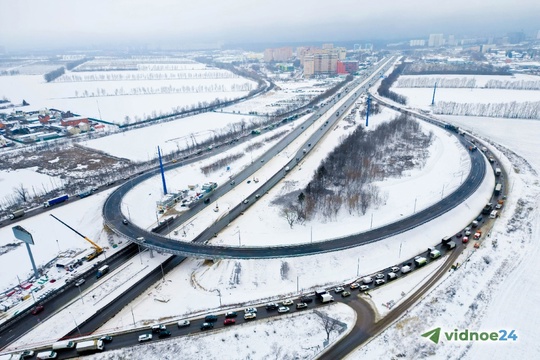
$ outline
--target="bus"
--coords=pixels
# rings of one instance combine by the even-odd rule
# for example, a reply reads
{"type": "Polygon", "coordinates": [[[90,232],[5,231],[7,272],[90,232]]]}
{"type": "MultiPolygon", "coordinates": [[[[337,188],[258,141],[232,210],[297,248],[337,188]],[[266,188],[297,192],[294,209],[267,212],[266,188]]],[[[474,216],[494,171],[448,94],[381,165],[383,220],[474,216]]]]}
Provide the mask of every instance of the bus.
{"type": "Polygon", "coordinates": [[[108,273],[109,269],[109,266],[107,265],[101,267],[97,270],[96,277],[98,279],[107,273],[108,273]]]}
{"type": "Polygon", "coordinates": [[[495,186],[494,193],[495,195],[499,195],[500,194],[502,189],[502,185],[501,183],[497,183],[496,188],[495,186]]]}

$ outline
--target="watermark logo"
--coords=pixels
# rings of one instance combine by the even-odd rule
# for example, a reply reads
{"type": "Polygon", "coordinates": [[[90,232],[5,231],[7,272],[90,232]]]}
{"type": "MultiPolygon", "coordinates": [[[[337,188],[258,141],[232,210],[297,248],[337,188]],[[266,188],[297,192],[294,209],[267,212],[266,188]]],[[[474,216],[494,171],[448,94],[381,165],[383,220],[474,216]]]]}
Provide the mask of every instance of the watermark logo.
{"type": "MultiPolygon", "coordinates": [[[[443,332],[444,338],[448,341],[517,341],[518,337],[515,330],[500,330],[496,332],[478,332],[470,331],[466,329],[461,331],[457,329],[453,331],[447,332],[443,332]]],[[[428,331],[420,336],[427,338],[438,345],[442,331],[440,327],[428,331]]]]}
{"type": "Polygon", "coordinates": [[[425,337],[432,341],[436,344],[438,344],[440,336],[441,329],[440,327],[435,329],[434,329],[427,332],[421,335],[423,337],[425,337]]]}

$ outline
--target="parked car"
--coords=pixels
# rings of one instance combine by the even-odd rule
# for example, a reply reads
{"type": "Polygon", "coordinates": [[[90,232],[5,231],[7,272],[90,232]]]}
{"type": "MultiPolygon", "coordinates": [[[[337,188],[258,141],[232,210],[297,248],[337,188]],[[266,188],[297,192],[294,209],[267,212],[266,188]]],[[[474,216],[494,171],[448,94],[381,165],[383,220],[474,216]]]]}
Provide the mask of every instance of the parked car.
{"type": "Polygon", "coordinates": [[[256,313],[253,313],[249,312],[244,314],[244,320],[248,320],[255,319],[256,317],[256,313]]]}
{"type": "Polygon", "coordinates": [[[127,219],[124,218],[122,221],[122,222],[124,225],[128,225],[128,223],[129,223],[127,219]]]}
{"type": "Polygon", "coordinates": [[[377,273],[375,276],[376,279],[384,279],[384,277],[385,277],[383,273],[377,273]]]}
{"type": "Polygon", "coordinates": [[[180,322],[179,320],[177,324],[178,326],[179,327],[186,327],[190,325],[190,321],[188,320],[180,320],[180,322]]]}
{"type": "Polygon", "coordinates": [[[345,289],[343,287],[339,286],[340,287],[336,287],[334,290],[335,293],[340,293],[344,291],[345,289]]]}
{"type": "Polygon", "coordinates": [[[462,237],[463,234],[460,232],[456,234],[457,239],[458,238],[462,237]]]}
{"type": "Polygon", "coordinates": [[[470,236],[471,232],[471,228],[470,227],[466,227],[464,230],[464,235],[466,236],[470,236]]]}
{"type": "Polygon", "coordinates": [[[279,305],[276,303],[269,303],[265,305],[267,311],[268,310],[275,310],[279,308],[279,305]]]}
{"type": "Polygon", "coordinates": [[[74,284],[74,285],[78,287],[79,286],[80,286],[85,283],[85,279],[83,278],[81,278],[77,280],[74,284]]]}
{"type": "Polygon", "coordinates": [[[290,308],[288,307],[283,306],[278,308],[278,313],[285,313],[289,312],[290,308]]]}
{"type": "Polygon", "coordinates": [[[399,272],[400,268],[399,270],[399,267],[395,266],[391,268],[391,272],[395,273],[399,272]]]}
{"type": "Polygon", "coordinates": [[[236,319],[231,318],[227,318],[225,319],[223,324],[226,326],[230,325],[234,325],[236,321],[234,320],[236,319]]]}
{"type": "Polygon", "coordinates": [[[248,198],[247,200],[246,198],[243,202],[244,204],[248,204],[249,202],[248,198]]]}
{"type": "Polygon", "coordinates": [[[307,304],[303,302],[300,302],[296,304],[296,309],[303,309],[308,307],[308,305],[307,304]]]}
{"type": "Polygon", "coordinates": [[[213,329],[214,325],[213,323],[205,322],[201,325],[200,329],[202,330],[206,330],[213,329]]]}
{"type": "Polygon", "coordinates": [[[350,289],[356,289],[360,287],[360,284],[359,284],[355,282],[351,284],[350,285],[350,289]]]}
{"type": "Polygon", "coordinates": [[[144,342],[152,340],[152,334],[148,333],[149,334],[145,334],[139,335],[138,340],[140,342],[144,342]]]}
{"type": "Polygon", "coordinates": [[[385,280],[381,279],[376,279],[375,281],[375,285],[379,286],[380,285],[384,284],[385,282],[385,280]]]}
{"type": "Polygon", "coordinates": [[[343,291],[341,294],[342,297],[347,297],[351,295],[352,294],[348,291],[343,291]]]}
{"type": "Polygon", "coordinates": [[[295,303],[291,300],[284,300],[282,303],[283,306],[291,306],[295,303]]]}
{"type": "Polygon", "coordinates": [[[225,318],[233,318],[237,317],[237,313],[233,311],[231,311],[226,313],[225,314],[225,318]]]}
{"type": "Polygon", "coordinates": [[[469,238],[470,237],[466,236],[462,238],[462,242],[464,243],[468,243],[469,239],[469,238]]]}
{"type": "Polygon", "coordinates": [[[367,285],[361,285],[359,291],[364,291],[369,290],[369,286],[367,285]]]}
{"type": "Polygon", "coordinates": [[[311,297],[307,296],[303,295],[305,296],[301,296],[299,300],[301,301],[299,302],[309,303],[313,302],[313,299],[311,297]]]}

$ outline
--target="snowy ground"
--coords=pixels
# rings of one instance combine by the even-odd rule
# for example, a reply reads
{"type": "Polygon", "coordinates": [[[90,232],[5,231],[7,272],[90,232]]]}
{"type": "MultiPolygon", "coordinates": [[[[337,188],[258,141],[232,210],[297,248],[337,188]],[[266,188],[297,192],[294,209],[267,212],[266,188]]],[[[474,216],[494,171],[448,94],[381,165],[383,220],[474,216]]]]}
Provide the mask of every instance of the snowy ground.
{"type": "Polygon", "coordinates": [[[33,196],[32,190],[41,192],[45,189],[48,191],[63,187],[64,180],[59,177],[51,176],[35,172],[32,168],[25,169],[21,169],[12,171],[6,170],[0,171],[0,203],[5,203],[14,196],[15,192],[14,188],[19,188],[22,183],[25,188],[30,190],[30,196],[33,196]]]}

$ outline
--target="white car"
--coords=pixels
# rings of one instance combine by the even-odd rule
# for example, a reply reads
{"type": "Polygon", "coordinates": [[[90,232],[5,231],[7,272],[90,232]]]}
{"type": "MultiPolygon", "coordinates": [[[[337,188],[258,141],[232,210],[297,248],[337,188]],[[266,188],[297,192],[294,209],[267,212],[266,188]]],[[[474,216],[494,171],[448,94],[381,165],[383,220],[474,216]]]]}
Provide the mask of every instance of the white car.
{"type": "Polygon", "coordinates": [[[83,278],[81,278],[77,280],[74,284],[76,286],[80,286],[85,283],[85,279],[83,278]]]}
{"type": "Polygon", "coordinates": [[[359,292],[360,291],[364,291],[369,290],[369,286],[367,285],[361,285],[360,288],[359,292]]]}
{"type": "Polygon", "coordinates": [[[375,285],[381,285],[385,283],[385,280],[381,279],[376,279],[375,281],[375,285]]]}
{"type": "Polygon", "coordinates": [[[377,273],[375,276],[376,279],[384,279],[385,275],[384,277],[384,274],[380,273],[377,273]]]}
{"type": "Polygon", "coordinates": [[[256,313],[253,313],[249,312],[244,314],[244,320],[248,320],[255,319],[256,317],[256,313]]]}
{"type": "Polygon", "coordinates": [[[399,272],[400,268],[399,270],[399,267],[395,266],[391,268],[391,272],[395,273],[399,272]]]}
{"type": "Polygon", "coordinates": [[[351,284],[350,285],[350,289],[356,289],[360,287],[361,286],[357,283],[355,282],[351,284]]]}
{"type": "Polygon", "coordinates": [[[282,305],[285,306],[291,306],[295,303],[291,300],[286,300],[282,302],[282,305]]]}
{"type": "Polygon", "coordinates": [[[340,293],[344,291],[344,288],[340,286],[338,288],[337,286],[334,290],[335,293],[340,293]]]}
{"type": "Polygon", "coordinates": [[[139,342],[143,342],[152,340],[152,334],[143,334],[139,336],[138,339],[139,342]]]}
{"type": "Polygon", "coordinates": [[[471,229],[470,227],[466,227],[464,230],[464,235],[466,236],[470,236],[471,234],[471,229]]]}
{"type": "Polygon", "coordinates": [[[178,327],[185,327],[190,325],[190,321],[188,320],[181,320],[179,321],[178,322],[178,327]]]}
{"type": "Polygon", "coordinates": [[[249,307],[251,308],[246,308],[244,311],[244,313],[257,313],[257,309],[253,307],[249,307]]]}
{"type": "Polygon", "coordinates": [[[278,313],[285,313],[289,312],[290,308],[289,310],[289,307],[281,306],[283,307],[279,307],[278,309],[278,313]]]}

